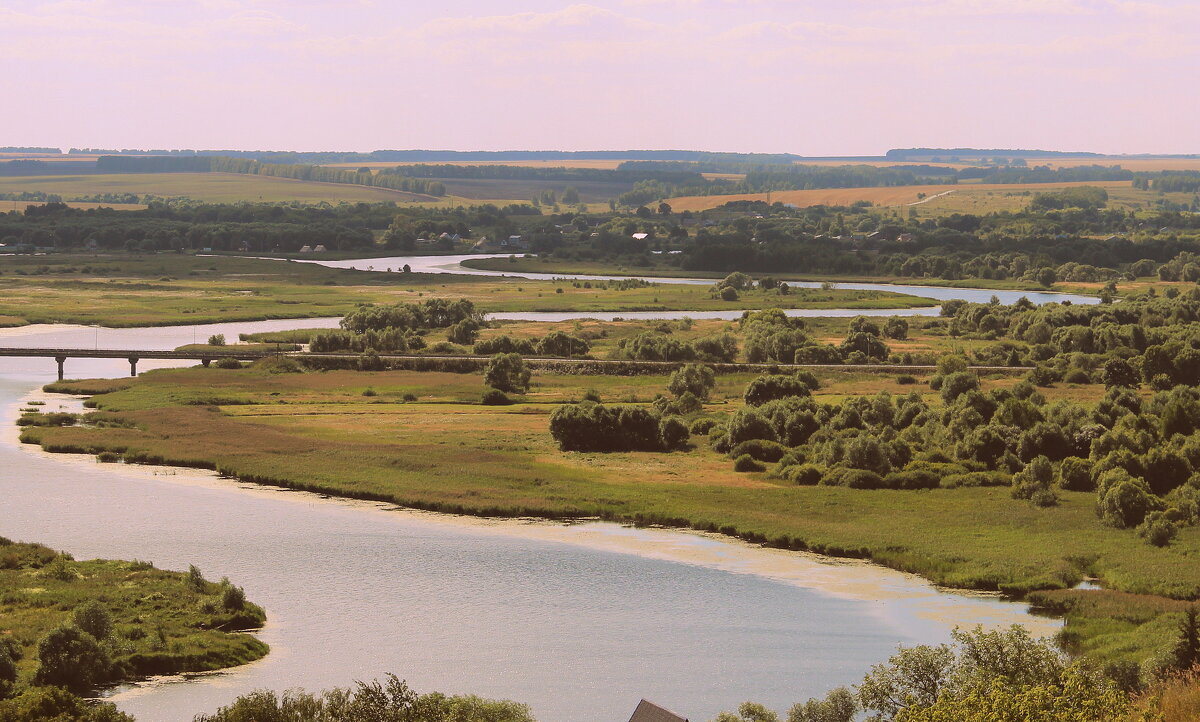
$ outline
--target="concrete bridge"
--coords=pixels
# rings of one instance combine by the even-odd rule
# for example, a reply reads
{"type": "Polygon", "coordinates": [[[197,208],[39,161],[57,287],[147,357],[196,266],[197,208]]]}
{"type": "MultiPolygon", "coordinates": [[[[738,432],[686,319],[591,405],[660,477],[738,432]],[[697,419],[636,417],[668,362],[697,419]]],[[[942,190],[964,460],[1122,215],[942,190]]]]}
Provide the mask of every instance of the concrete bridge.
{"type": "Polygon", "coordinates": [[[54,358],[58,365],[58,377],[61,381],[64,377],[65,361],[69,358],[123,358],[129,360],[131,376],[137,376],[137,362],[141,359],[163,359],[198,360],[206,367],[215,359],[231,358],[241,361],[256,360],[279,353],[272,351],[240,351],[231,346],[228,350],[180,351],[166,351],[119,349],[74,349],[42,348],[0,348],[0,357],[31,357],[54,358]]]}
{"type": "MultiPolygon", "coordinates": [[[[65,361],[69,358],[123,358],[129,360],[131,376],[136,376],[139,359],[199,360],[206,368],[213,360],[228,359],[251,361],[274,356],[351,361],[361,359],[361,354],[350,352],[331,352],[321,353],[275,350],[239,350],[236,345],[224,349],[174,350],[17,348],[0,348],[0,357],[29,357],[54,358],[58,365],[58,379],[63,380],[65,361]]],[[[635,373],[669,373],[685,363],[672,361],[645,361],[583,358],[526,357],[525,361],[532,368],[549,368],[555,370],[578,368],[584,373],[607,374],[622,374],[636,368],[635,373]]],[[[856,372],[891,373],[926,373],[936,371],[936,366],[924,365],[871,364],[863,365],[835,364],[808,365],[756,363],[708,363],[718,373],[761,373],[775,371],[815,370],[820,369],[856,372]]],[[[491,357],[471,355],[430,355],[381,353],[378,358],[412,370],[427,370],[431,363],[446,361],[472,365],[481,370],[491,357]]],[[[1024,374],[1033,367],[987,366],[970,366],[970,370],[982,373],[1024,374]]]]}

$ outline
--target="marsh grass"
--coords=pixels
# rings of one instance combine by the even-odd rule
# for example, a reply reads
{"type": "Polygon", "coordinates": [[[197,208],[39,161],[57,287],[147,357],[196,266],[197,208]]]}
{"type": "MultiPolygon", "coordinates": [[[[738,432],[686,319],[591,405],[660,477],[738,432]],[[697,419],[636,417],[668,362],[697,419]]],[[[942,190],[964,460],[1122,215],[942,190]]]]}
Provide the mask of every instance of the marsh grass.
{"type": "Polygon", "coordinates": [[[186,574],[160,570],[145,562],[102,560],[78,561],[40,545],[14,542],[0,537],[0,634],[11,634],[24,651],[18,666],[21,680],[31,680],[37,664],[36,642],[52,629],[71,621],[75,609],[97,602],[112,617],[112,636],[102,640],[123,678],[211,670],[235,666],[263,657],[269,650],[266,644],[242,631],[261,627],[266,617],[263,609],[247,601],[235,610],[221,604],[226,587],[206,581],[199,587],[186,584],[186,574]]]}

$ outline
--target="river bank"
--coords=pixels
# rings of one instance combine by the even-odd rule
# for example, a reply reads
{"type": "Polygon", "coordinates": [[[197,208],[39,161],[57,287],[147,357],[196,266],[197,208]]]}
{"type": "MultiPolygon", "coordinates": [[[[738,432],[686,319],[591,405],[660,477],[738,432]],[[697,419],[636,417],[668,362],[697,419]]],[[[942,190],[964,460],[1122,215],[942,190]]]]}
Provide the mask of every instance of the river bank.
{"type": "MultiPolygon", "coordinates": [[[[649,696],[702,720],[750,696],[780,708],[839,684],[852,683],[901,643],[941,641],[956,621],[1034,622],[1019,604],[940,593],[925,582],[861,562],[770,573],[740,555],[770,555],[773,565],[800,558],[791,553],[676,532],[605,526],[612,534],[574,545],[557,536],[578,534],[589,525],[552,525],[464,520],[245,484],[190,470],[94,463],[90,458],[55,456],[5,441],[0,447],[6,505],[0,512],[0,529],[93,556],[149,558],[162,567],[197,563],[210,574],[243,580],[248,593],[271,611],[272,622],[259,636],[273,648],[268,658],[225,674],[122,691],[116,697],[122,708],[146,719],[183,720],[254,688],[327,687],[394,671],[421,688],[470,692],[529,701],[542,721],[577,720],[579,709],[594,709],[597,721],[626,715],[639,696],[649,696]],[[779,580],[787,574],[803,585],[823,576],[836,580],[848,566],[868,576],[858,600],[842,598],[833,584],[811,590],[779,580]],[[920,586],[910,603],[866,591],[874,574],[888,575],[878,586],[885,591],[920,586]],[[673,546],[693,537],[701,551],[667,552],[659,537],[673,546]],[[608,547],[616,536],[627,549],[630,535],[646,554],[634,555],[608,547]]],[[[52,380],[54,369],[3,359],[0,387],[9,409],[35,387],[52,380]]],[[[125,330],[128,342],[171,348],[191,338],[194,328],[125,330]]],[[[82,361],[72,375],[121,376],[125,362],[82,361]]],[[[90,345],[92,329],[50,333],[63,344],[90,345]]],[[[203,327],[203,333],[267,330],[287,323],[203,327]]],[[[25,343],[38,333],[20,328],[25,343]]]]}

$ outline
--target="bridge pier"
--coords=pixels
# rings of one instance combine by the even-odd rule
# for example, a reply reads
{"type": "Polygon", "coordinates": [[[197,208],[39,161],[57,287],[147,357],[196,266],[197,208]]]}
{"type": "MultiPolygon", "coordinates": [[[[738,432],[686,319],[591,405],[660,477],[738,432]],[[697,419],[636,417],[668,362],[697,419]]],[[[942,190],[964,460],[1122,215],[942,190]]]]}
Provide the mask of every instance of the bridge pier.
{"type": "Polygon", "coordinates": [[[58,376],[58,380],[60,381],[64,380],[64,367],[67,356],[56,356],[55,359],[57,363],[58,376]]]}
{"type": "Polygon", "coordinates": [[[206,368],[210,367],[211,359],[205,358],[201,360],[202,366],[206,368]]]}
{"type": "Polygon", "coordinates": [[[136,357],[129,357],[128,360],[130,364],[131,374],[130,372],[131,377],[136,377],[137,373],[136,368],[137,363],[139,359],[136,357]]]}

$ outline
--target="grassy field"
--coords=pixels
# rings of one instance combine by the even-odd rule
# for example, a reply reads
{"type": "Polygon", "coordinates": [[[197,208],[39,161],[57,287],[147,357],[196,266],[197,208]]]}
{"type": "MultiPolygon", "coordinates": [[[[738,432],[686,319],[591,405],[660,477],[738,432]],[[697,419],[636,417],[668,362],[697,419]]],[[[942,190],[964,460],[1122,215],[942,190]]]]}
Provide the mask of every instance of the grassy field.
{"type": "Polygon", "coordinates": [[[120,670],[119,680],[148,675],[215,670],[247,663],[268,654],[268,645],[239,630],[261,627],[266,618],[262,609],[248,602],[240,609],[225,606],[223,585],[202,580],[189,584],[188,574],[160,570],[145,562],[100,560],[78,561],[40,545],[16,543],[0,538],[0,635],[12,635],[24,652],[18,666],[20,680],[29,681],[37,670],[36,642],[52,629],[71,621],[75,610],[86,603],[97,602],[111,615],[112,635],[103,641],[120,670]]]}
{"type": "MultiPolygon", "coordinates": [[[[770,201],[805,207],[819,205],[848,206],[857,201],[868,201],[878,206],[912,206],[929,197],[939,194],[945,195],[915,206],[923,212],[943,213],[940,203],[960,202],[958,196],[992,198],[996,192],[1001,199],[1007,194],[1034,193],[1084,185],[1104,187],[1111,192],[1118,189],[1131,189],[1128,181],[1044,183],[1038,184],[963,184],[952,186],[938,185],[855,188],[784,191],[771,192],[770,201]]],[[[679,197],[666,200],[674,212],[689,210],[694,212],[710,209],[732,201],[767,201],[768,193],[679,197]]],[[[1018,208],[1026,206],[1030,197],[1014,195],[1023,199],[1018,208]]],[[[1004,209],[978,207],[974,212],[1004,209]]],[[[1147,193],[1148,198],[1157,194],[1147,193]]]]}
{"type": "MultiPolygon", "coordinates": [[[[1062,507],[1045,510],[1011,499],[1007,489],[963,489],[926,492],[865,492],[833,487],[791,487],[759,475],[734,474],[728,459],[705,448],[677,454],[629,453],[603,454],[558,453],[546,429],[552,407],[595,389],[609,401],[646,402],[664,390],[665,378],[540,375],[522,404],[490,408],[476,403],[484,385],[479,375],[405,372],[290,374],[271,375],[250,370],[191,369],[149,372],[125,389],[97,399],[100,407],[135,421],[139,428],[31,428],[25,433],[53,448],[88,450],[111,448],[180,462],[218,467],[234,475],[354,496],[381,498],[412,506],[479,513],[598,516],[670,520],[700,527],[730,527],[761,538],[802,540],[810,548],[858,552],[954,586],[1019,589],[1070,584],[1087,574],[1097,574],[1111,586],[1133,592],[1164,591],[1185,595],[1200,593],[1200,570],[1188,558],[1200,550],[1200,532],[1187,528],[1179,543],[1165,550],[1150,547],[1129,532],[1103,527],[1095,519],[1093,495],[1065,492],[1062,507]],[[418,397],[417,403],[400,402],[407,393],[418,397]],[[217,404],[221,413],[213,414],[205,404],[217,404]]],[[[887,376],[830,372],[819,394],[830,402],[850,395],[916,390],[887,376]]],[[[723,415],[735,409],[748,376],[722,376],[709,411],[723,415]]],[[[1075,396],[1100,396],[1098,386],[1073,389],[1075,396]]],[[[1011,379],[992,379],[984,386],[1013,383],[1011,379]]]]}
{"type": "Polygon", "coordinates": [[[255,319],[340,316],[362,303],[398,303],[436,297],[472,299],[487,312],[562,311],[710,310],[751,309],[775,306],[794,308],[899,308],[935,305],[931,300],[886,292],[812,289],[785,295],[764,291],[748,291],[732,303],[713,297],[707,287],[663,284],[623,290],[614,287],[579,283],[432,274],[409,274],[333,269],[311,264],[223,256],[207,257],[167,253],[0,257],[0,325],[22,325],[26,323],[96,323],[112,326],[162,325],[255,319]]]}
{"type": "MultiPolygon", "coordinates": [[[[557,404],[579,399],[590,389],[609,402],[646,403],[664,390],[666,378],[536,374],[532,389],[513,406],[481,406],[482,378],[475,374],[335,371],[297,374],[196,368],[148,372],[135,380],[68,382],[47,388],[76,393],[109,392],[94,399],[104,417],[133,422],[125,427],[27,427],[23,438],[52,451],[84,453],[117,452],[129,460],[210,468],[247,480],[447,512],[504,516],[595,517],[717,530],[774,545],[869,558],[952,587],[999,589],[1015,594],[1038,588],[1061,589],[1092,575],[1116,591],[1189,597],[1200,593],[1200,530],[1188,527],[1168,549],[1152,548],[1131,532],[1105,527],[1094,516],[1094,494],[1063,492],[1061,505],[1043,510],[1011,497],[1008,488],[972,488],[902,491],[793,486],[762,473],[734,473],[730,459],[708,449],[703,438],[689,451],[670,453],[560,453],[548,432],[548,416],[557,404]]],[[[938,403],[926,386],[904,385],[887,375],[824,371],[817,399],[831,403],[852,395],[917,391],[938,403]]],[[[1138,654],[1161,642],[1168,624],[1142,628],[1081,626],[1096,655],[1109,659],[1138,654]],[[1108,633],[1130,636],[1136,644],[1095,641],[1108,633]]],[[[706,413],[721,417],[737,409],[749,375],[721,375],[706,413]]],[[[1049,398],[1097,399],[1101,386],[1048,389],[1049,398]]],[[[1014,382],[1008,378],[984,379],[984,389],[1014,382]]]]}
{"type": "MultiPolygon", "coordinates": [[[[728,273],[685,270],[666,264],[643,266],[616,265],[600,261],[561,260],[551,257],[526,255],[497,258],[468,259],[462,263],[465,267],[514,273],[521,272],[608,275],[624,274],[673,278],[711,278],[718,280],[725,277],[728,273]]],[[[1001,280],[972,278],[956,280],[894,276],[833,276],[814,274],[777,273],[769,275],[778,280],[824,282],[837,283],[890,283],[905,285],[1039,291],[1062,290],[1067,286],[1044,287],[1035,283],[1011,279],[1001,280]]],[[[1086,288],[1077,284],[1080,293],[1096,295],[1104,284],[1094,284],[1086,288]]]]}
{"type": "Polygon", "coordinates": [[[462,161],[403,161],[324,164],[329,167],[348,168],[366,167],[376,169],[412,165],[492,166],[509,166],[550,169],[557,168],[575,168],[615,170],[624,160],[583,160],[559,159],[557,160],[518,160],[496,161],[484,160],[462,161]]]}
{"type": "Polygon", "coordinates": [[[197,200],[222,203],[299,201],[306,202],[417,202],[442,203],[445,199],[382,188],[344,184],[316,182],[256,175],[217,173],[139,173],[55,176],[0,177],[0,193],[41,192],[60,195],[67,199],[76,196],[88,196],[103,193],[122,193],[149,194],[166,197],[185,197],[197,200]]]}
{"type": "MultiPolygon", "coordinates": [[[[86,210],[100,208],[109,208],[115,210],[143,210],[148,206],[137,203],[110,203],[66,201],[66,205],[71,208],[86,210]]],[[[0,200],[0,213],[9,212],[24,212],[27,207],[46,205],[42,201],[16,201],[0,200]]]]}

